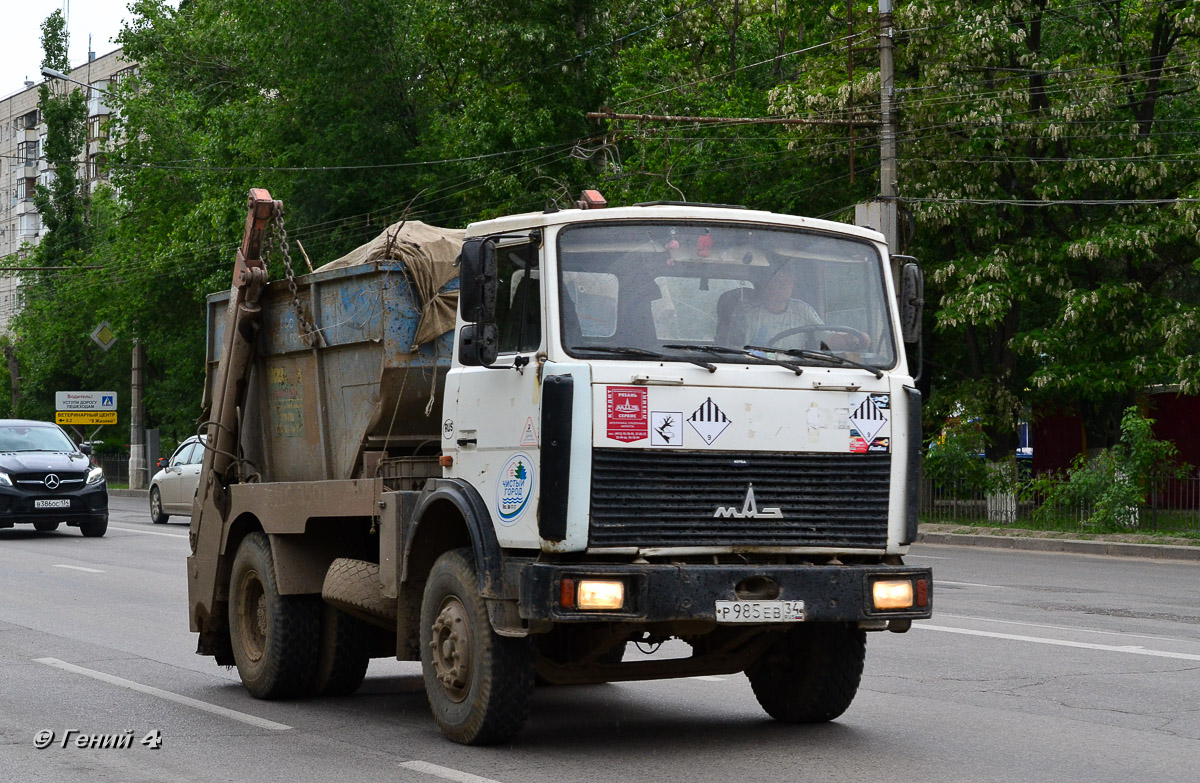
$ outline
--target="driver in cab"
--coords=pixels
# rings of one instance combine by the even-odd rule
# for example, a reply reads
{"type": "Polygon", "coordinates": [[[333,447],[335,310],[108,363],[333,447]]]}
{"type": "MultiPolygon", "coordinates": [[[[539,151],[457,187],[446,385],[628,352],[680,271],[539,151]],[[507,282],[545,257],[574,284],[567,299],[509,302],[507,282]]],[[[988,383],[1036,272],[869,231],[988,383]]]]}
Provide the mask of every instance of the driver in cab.
{"type": "Polygon", "coordinates": [[[793,298],[797,280],[797,272],[791,262],[785,262],[778,267],[765,285],[752,292],[747,291],[737,300],[732,313],[729,334],[737,339],[744,338],[737,344],[785,349],[803,349],[862,350],[869,342],[868,336],[855,330],[847,330],[839,327],[837,332],[828,332],[819,329],[798,331],[772,342],[788,331],[825,324],[811,305],[801,299],[793,298]]]}

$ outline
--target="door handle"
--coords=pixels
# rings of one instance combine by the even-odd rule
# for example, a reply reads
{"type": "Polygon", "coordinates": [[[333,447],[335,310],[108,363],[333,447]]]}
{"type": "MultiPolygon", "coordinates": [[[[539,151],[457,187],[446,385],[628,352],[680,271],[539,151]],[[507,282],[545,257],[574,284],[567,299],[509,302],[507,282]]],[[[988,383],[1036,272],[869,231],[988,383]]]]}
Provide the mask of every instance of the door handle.
{"type": "Polygon", "coordinates": [[[477,438],[460,438],[455,442],[461,447],[469,445],[477,445],[477,438]]]}

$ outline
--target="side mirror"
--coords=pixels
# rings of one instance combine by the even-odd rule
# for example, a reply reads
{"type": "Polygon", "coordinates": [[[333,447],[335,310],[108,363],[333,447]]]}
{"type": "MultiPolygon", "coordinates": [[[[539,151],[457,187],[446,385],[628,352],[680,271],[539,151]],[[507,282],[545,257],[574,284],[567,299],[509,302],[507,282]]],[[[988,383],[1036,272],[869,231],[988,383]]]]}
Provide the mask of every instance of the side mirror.
{"type": "Polygon", "coordinates": [[[488,238],[471,238],[464,242],[460,255],[460,307],[463,319],[470,323],[482,323],[494,321],[498,287],[496,249],[495,242],[488,238]]]}
{"type": "Polygon", "coordinates": [[[903,339],[907,343],[914,343],[918,341],[921,332],[923,309],[923,272],[917,263],[905,263],[902,269],[900,296],[900,316],[903,339]]]}
{"type": "Polygon", "coordinates": [[[490,366],[497,360],[499,335],[498,327],[494,323],[486,322],[469,324],[463,327],[459,334],[458,350],[459,362],[465,366],[490,366]]]}
{"type": "Polygon", "coordinates": [[[93,449],[90,443],[83,443],[78,446],[80,453],[86,456],[91,456],[93,453],[93,449]]]}

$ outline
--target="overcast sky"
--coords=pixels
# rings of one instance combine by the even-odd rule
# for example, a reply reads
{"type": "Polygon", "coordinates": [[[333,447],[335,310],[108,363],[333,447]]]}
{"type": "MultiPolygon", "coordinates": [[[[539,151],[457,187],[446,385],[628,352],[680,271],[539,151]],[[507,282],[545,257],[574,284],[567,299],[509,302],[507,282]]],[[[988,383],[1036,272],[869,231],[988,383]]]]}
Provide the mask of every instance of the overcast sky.
{"type": "Polygon", "coordinates": [[[41,47],[41,24],[54,10],[66,10],[68,15],[69,53],[72,66],[79,66],[87,61],[89,33],[92,38],[92,49],[98,57],[118,48],[113,41],[130,15],[127,6],[132,0],[3,0],[4,11],[0,24],[0,98],[23,89],[25,80],[42,81],[40,71],[43,54],[41,47]]]}

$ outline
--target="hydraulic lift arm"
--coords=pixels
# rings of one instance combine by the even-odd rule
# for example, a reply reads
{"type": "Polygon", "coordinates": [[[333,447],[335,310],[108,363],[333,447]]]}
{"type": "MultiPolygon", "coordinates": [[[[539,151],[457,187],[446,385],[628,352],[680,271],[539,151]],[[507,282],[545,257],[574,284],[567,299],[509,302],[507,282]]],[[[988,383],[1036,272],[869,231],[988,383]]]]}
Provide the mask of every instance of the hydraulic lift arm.
{"type": "MultiPolygon", "coordinates": [[[[282,202],[273,200],[267,190],[256,188],[250,190],[243,242],[236,256],[221,352],[210,396],[206,387],[204,407],[208,412],[207,447],[204,455],[198,491],[194,502],[190,531],[189,588],[196,611],[191,619],[192,629],[201,631],[200,645],[203,651],[208,636],[209,616],[218,595],[221,549],[229,506],[229,486],[242,478],[238,473],[239,413],[244,407],[257,330],[261,319],[261,307],[258,302],[269,275],[262,257],[263,241],[272,220],[282,212],[282,202]]],[[[224,618],[214,618],[215,624],[220,625],[224,618]]]]}

